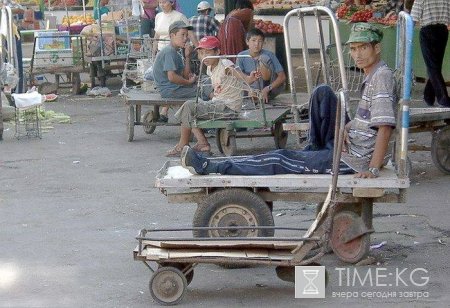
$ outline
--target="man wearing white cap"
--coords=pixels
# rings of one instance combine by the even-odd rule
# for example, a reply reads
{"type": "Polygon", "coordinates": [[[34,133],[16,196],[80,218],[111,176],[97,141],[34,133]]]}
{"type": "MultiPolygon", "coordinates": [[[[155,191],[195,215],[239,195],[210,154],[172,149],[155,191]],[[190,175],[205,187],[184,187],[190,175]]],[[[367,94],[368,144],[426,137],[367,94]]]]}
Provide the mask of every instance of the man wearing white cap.
{"type": "Polygon", "coordinates": [[[214,17],[210,16],[212,9],[210,3],[207,1],[201,1],[197,6],[198,15],[190,18],[190,23],[193,28],[193,31],[198,41],[205,36],[216,36],[218,32],[220,24],[214,17]]]}

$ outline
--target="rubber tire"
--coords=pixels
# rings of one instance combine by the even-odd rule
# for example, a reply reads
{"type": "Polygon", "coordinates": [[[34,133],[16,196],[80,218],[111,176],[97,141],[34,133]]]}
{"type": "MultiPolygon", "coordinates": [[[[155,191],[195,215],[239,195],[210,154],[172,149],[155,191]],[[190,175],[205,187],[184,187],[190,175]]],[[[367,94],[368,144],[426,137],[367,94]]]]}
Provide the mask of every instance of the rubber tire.
{"type": "Polygon", "coordinates": [[[450,174],[450,126],[446,126],[434,133],[431,144],[431,155],[433,162],[438,169],[443,173],[450,174]]]}
{"type": "Polygon", "coordinates": [[[134,129],[135,123],[134,125],[135,119],[135,111],[134,106],[131,106],[130,104],[129,109],[127,115],[127,126],[128,142],[132,142],[134,138],[134,129]]]}
{"type": "Polygon", "coordinates": [[[149,287],[150,292],[153,299],[158,303],[162,305],[175,305],[179,303],[183,298],[186,292],[187,286],[187,281],[185,276],[178,268],[167,266],[169,267],[162,267],[156,270],[153,274],[150,280],[149,287]],[[156,294],[154,289],[157,289],[158,286],[156,284],[158,283],[157,279],[159,278],[158,276],[163,274],[168,271],[174,274],[178,281],[172,279],[172,287],[179,288],[183,288],[181,294],[175,299],[171,301],[164,300],[164,298],[158,297],[158,294],[156,294]]]}
{"type": "MultiPolygon", "coordinates": [[[[209,195],[199,204],[193,218],[193,227],[211,227],[211,219],[215,215],[222,209],[230,205],[237,205],[245,208],[256,218],[255,226],[274,226],[274,222],[272,213],[265,201],[258,195],[248,190],[242,189],[229,189],[219,190],[209,195]]],[[[199,238],[212,237],[208,230],[193,230],[193,237],[199,238]]],[[[274,229],[257,230],[257,237],[270,237],[274,236],[274,229]]]]}
{"type": "Polygon", "coordinates": [[[228,156],[232,156],[236,154],[237,150],[236,140],[236,136],[234,135],[229,135],[228,140],[228,142],[226,141],[224,136],[226,132],[226,129],[222,128],[218,129],[217,128],[216,136],[216,140],[217,146],[220,152],[225,155],[228,156]]]}
{"type": "Polygon", "coordinates": [[[282,149],[286,148],[288,137],[288,132],[284,131],[283,128],[283,121],[279,121],[274,124],[273,133],[274,138],[275,146],[277,149],[282,149]]]}
{"type": "MultiPolygon", "coordinates": [[[[164,267],[174,267],[178,269],[182,272],[183,272],[183,269],[188,265],[184,263],[175,263],[165,262],[159,264],[159,268],[164,267]]],[[[192,281],[194,277],[194,270],[192,270],[188,273],[190,274],[185,275],[187,283],[188,286],[192,281]]]]}
{"type": "Polygon", "coordinates": [[[153,111],[149,111],[144,114],[142,122],[143,122],[143,128],[145,133],[147,134],[151,134],[155,131],[156,127],[156,125],[151,123],[155,123],[154,118],[154,113],[153,111]]]}
{"type": "Polygon", "coordinates": [[[333,228],[330,240],[330,244],[333,251],[336,256],[341,260],[345,262],[354,264],[360,261],[368,255],[370,248],[370,234],[365,234],[349,242],[341,245],[337,245],[337,243],[342,243],[341,236],[348,228],[353,221],[359,218],[358,214],[352,211],[342,210],[335,214],[333,221],[333,228]],[[356,249],[352,252],[350,256],[348,250],[350,246],[356,246],[356,249]],[[342,226],[341,224],[346,224],[346,226],[342,226]],[[338,230],[337,228],[338,226],[341,226],[338,230]]]}

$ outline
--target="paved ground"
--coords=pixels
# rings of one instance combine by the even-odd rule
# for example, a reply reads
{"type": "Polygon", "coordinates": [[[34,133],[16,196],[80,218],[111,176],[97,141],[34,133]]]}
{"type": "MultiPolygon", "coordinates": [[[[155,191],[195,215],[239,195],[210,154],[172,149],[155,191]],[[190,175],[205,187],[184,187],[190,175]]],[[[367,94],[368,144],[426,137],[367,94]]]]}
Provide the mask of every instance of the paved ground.
{"type": "MultiPolygon", "coordinates": [[[[61,96],[57,102],[45,104],[45,108],[71,115],[72,124],[56,124],[40,139],[16,140],[13,136],[14,127],[7,123],[0,151],[0,307],[146,307],[155,305],[148,291],[149,270],[141,263],[133,261],[132,251],[136,244],[135,236],[141,227],[155,227],[190,226],[195,204],[168,204],[166,198],[153,186],[156,173],[166,159],[164,152],[177,142],[178,128],[157,129],[153,135],[146,135],[138,126],[133,143],[126,142],[126,111],[120,98],[94,99],[83,96],[61,96]]],[[[212,265],[196,267],[194,279],[183,302],[185,307],[247,307],[351,306],[448,307],[449,297],[448,279],[450,271],[448,263],[449,235],[450,177],[439,172],[432,163],[429,153],[412,153],[413,173],[407,204],[377,204],[374,213],[374,225],[377,231],[372,237],[372,243],[376,244],[386,241],[385,245],[371,252],[380,263],[371,267],[356,267],[361,276],[380,268],[385,268],[377,288],[368,284],[351,286],[341,279],[337,268],[346,266],[332,255],[327,255],[322,263],[327,266],[330,278],[325,299],[294,299],[294,285],[277,279],[273,268],[260,267],[228,270],[212,265]],[[408,267],[401,276],[408,286],[396,282],[391,274],[408,267]],[[416,299],[410,292],[429,292],[427,298],[416,299]],[[351,298],[336,298],[336,292],[353,292],[351,298]],[[397,298],[384,298],[377,296],[396,291],[397,298]],[[385,292],[368,299],[367,292],[385,292]],[[413,283],[421,284],[427,276],[430,282],[420,287],[413,283]]],[[[274,205],[276,225],[309,227],[316,207],[312,204],[279,202],[274,205]]],[[[238,142],[238,147],[244,152],[259,152],[273,148],[273,140],[268,137],[238,142]]],[[[425,143],[430,143],[430,133],[410,137],[425,143]]],[[[354,268],[346,267],[353,278],[354,268]]],[[[213,152],[219,153],[214,145],[213,152]]]]}

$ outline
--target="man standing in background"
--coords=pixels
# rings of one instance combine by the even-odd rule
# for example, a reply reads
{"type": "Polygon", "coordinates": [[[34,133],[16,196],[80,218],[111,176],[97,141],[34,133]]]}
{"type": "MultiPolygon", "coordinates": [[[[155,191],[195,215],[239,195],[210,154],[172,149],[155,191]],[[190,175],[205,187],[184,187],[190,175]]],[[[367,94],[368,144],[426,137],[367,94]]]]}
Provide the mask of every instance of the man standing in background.
{"type": "Polygon", "coordinates": [[[142,35],[147,34],[151,35],[150,36],[150,37],[154,37],[155,31],[154,32],[155,24],[156,9],[158,6],[158,0],[141,0],[142,9],[142,13],[140,17],[141,27],[141,33],[142,35]]]}
{"type": "Polygon", "coordinates": [[[448,39],[448,26],[450,23],[450,0],[415,0],[411,12],[412,19],[421,26],[420,33],[420,44],[429,79],[427,81],[424,91],[424,100],[427,105],[433,106],[436,100],[439,105],[443,107],[450,107],[450,100],[442,73],[442,68],[445,51],[448,39]]]}
{"type": "Polygon", "coordinates": [[[193,31],[198,41],[206,36],[217,36],[220,24],[214,17],[210,16],[212,10],[210,4],[206,1],[201,1],[197,6],[198,15],[190,18],[190,23],[193,28],[193,31]]]}

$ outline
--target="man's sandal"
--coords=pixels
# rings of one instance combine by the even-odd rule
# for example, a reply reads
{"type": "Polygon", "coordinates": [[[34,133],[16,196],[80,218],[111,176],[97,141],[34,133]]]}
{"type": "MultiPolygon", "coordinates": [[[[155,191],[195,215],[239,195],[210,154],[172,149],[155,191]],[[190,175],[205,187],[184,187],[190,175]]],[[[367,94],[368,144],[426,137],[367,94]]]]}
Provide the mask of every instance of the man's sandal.
{"type": "Polygon", "coordinates": [[[173,147],[173,148],[166,152],[166,157],[180,157],[182,150],[182,146],[180,149],[177,144],[176,146],[173,147]]]}
{"type": "Polygon", "coordinates": [[[209,143],[203,144],[196,143],[192,148],[195,152],[204,154],[211,155],[211,147],[209,143]]]}

